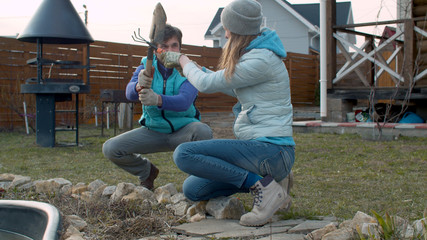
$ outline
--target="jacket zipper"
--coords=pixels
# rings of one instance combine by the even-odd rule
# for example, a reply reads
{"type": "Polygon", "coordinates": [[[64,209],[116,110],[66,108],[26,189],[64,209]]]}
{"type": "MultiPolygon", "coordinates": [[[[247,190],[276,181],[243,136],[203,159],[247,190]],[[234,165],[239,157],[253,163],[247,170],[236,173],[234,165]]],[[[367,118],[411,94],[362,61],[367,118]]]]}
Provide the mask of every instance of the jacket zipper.
{"type": "MultiPolygon", "coordinates": [[[[175,130],[172,124],[165,116],[165,110],[162,110],[161,113],[163,118],[170,126],[172,132],[175,132],[175,130]]],[[[166,93],[166,85],[167,79],[164,79],[163,82],[163,95],[167,94],[166,93]]]]}

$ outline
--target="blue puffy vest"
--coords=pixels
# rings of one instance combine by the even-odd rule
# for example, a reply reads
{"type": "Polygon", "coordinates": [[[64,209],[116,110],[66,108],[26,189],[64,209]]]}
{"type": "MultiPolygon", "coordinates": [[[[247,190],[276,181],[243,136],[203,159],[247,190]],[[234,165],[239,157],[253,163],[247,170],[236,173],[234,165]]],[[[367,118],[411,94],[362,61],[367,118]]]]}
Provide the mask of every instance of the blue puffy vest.
{"type": "MultiPolygon", "coordinates": [[[[138,122],[143,126],[155,131],[163,133],[171,133],[178,130],[192,122],[200,121],[200,114],[193,103],[186,111],[179,112],[159,109],[157,106],[147,106],[143,105],[143,114],[138,122]]],[[[172,74],[167,80],[163,80],[163,78],[157,67],[155,67],[152,84],[152,88],[155,93],[172,96],[178,94],[181,86],[186,79],[187,78],[181,76],[175,68],[172,74]]],[[[154,55],[153,66],[158,64],[157,60],[154,55]]],[[[145,66],[147,60],[145,56],[141,61],[145,66]]]]}

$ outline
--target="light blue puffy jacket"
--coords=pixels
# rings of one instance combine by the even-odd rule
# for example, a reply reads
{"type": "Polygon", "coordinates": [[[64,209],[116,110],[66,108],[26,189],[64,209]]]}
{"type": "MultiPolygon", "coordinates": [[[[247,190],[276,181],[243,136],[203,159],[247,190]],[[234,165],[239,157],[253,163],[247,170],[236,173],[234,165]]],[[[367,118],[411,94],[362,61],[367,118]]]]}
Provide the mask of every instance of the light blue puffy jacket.
{"type": "Polygon", "coordinates": [[[183,70],[185,75],[190,82],[201,92],[207,93],[222,92],[234,96],[238,99],[238,103],[233,107],[233,111],[236,117],[234,125],[234,131],[236,138],[245,140],[263,137],[288,137],[292,136],[292,120],[293,116],[291,101],[289,76],[286,68],[281,58],[285,57],[286,53],[280,40],[275,32],[268,29],[264,29],[261,35],[252,42],[247,49],[249,51],[243,55],[236,66],[235,72],[231,80],[227,81],[224,76],[224,70],[213,72],[206,72],[199,70],[195,64],[191,63],[187,64],[183,70]]]}

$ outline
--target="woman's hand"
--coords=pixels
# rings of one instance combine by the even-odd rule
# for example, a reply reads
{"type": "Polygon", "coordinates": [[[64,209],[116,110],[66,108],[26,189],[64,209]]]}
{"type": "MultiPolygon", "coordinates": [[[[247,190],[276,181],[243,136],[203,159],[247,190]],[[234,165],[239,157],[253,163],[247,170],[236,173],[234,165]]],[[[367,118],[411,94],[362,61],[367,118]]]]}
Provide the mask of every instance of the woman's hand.
{"type": "Polygon", "coordinates": [[[174,68],[181,67],[179,60],[180,58],[183,54],[178,52],[167,51],[169,52],[164,52],[159,55],[159,58],[165,67],[170,68],[174,68]]]}

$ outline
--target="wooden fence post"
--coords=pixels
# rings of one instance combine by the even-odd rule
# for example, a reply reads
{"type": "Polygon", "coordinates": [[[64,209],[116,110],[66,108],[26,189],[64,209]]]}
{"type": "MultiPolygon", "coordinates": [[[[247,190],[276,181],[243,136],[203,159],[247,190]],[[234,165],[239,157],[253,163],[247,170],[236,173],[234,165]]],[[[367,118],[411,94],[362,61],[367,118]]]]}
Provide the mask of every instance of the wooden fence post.
{"type": "Polygon", "coordinates": [[[402,73],[402,74],[404,78],[404,84],[407,88],[408,87],[412,85],[414,70],[414,57],[415,43],[414,38],[415,40],[414,31],[414,24],[413,20],[406,20],[404,24],[404,64],[403,62],[404,67],[402,73]]]}

